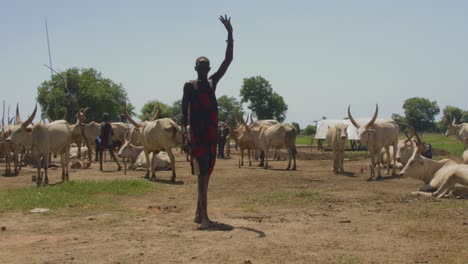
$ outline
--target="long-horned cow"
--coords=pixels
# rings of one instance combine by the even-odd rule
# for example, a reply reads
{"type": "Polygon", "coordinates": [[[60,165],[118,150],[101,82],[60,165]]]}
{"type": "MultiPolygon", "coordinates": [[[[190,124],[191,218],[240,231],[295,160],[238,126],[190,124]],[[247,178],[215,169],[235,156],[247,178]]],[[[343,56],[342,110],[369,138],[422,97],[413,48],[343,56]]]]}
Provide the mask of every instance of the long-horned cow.
{"type": "Polygon", "coordinates": [[[21,164],[19,158],[19,154],[21,150],[21,144],[13,143],[6,140],[11,134],[15,129],[21,126],[22,122],[19,112],[19,107],[17,103],[15,120],[16,124],[9,122],[5,126],[2,119],[2,130],[0,136],[4,139],[3,145],[5,157],[5,175],[11,174],[11,163],[13,160],[14,171],[14,175],[18,175],[19,171],[21,168],[21,164]]]}
{"type": "Polygon", "coordinates": [[[333,155],[333,172],[337,173],[344,173],[344,165],[343,167],[344,159],[344,155],[346,146],[346,142],[348,138],[347,129],[349,125],[343,124],[337,124],[334,126],[329,128],[326,134],[326,140],[328,145],[332,147],[333,155]]]}
{"type": "Polygon", "coordinates": [[[456,136],[458,140],[464,143],[464,149],[466,150],[468,146],[468,123],[464,123],[457,125],[455,119],[454,119],[452,123],[449,124],[447,130],[445,134],[445,136],[449,136],[454,135],[456,136]]]}
{"type": "Polygon", "coordinates": [[[418,192],[414,192],[414,194],[419,194],[428,196],[432,196],[440,198],[452,193],[466,197],[468,197],[468,165],[462,164],[458,164],[452,160],[448,159],[445,159],[438,161],[433,160],[420,155],[423,147],[419,146],[412,157],[400,173],[400,176],[408,176],[417,179],[422,180],[425,184],[418,192]],[[457,188],[456,184],[463,185],[457,188]]]}
{"type": "MultiPolygon", "coordinates": [[[[156,155],[161,151],[166,151],[171,161],[172,173],[171,181],[174,182],[176,178],[175,165],[175,161],[172,149],[173,147],[182,143],[182,132],[180,127],[170,118],[163,118],[151,121],[146,121],[139,123],[135,122],[128,114],[125,109],[125,117],[135,126],[131,129],[132,133],[137,133],[139,141],[143,144],[143,148],[146,158],[147,164],[150,164],[149,152],[154,154],[152,155],[156,155]]],[[[151,166],[152,173],[152,177],[156,179],[155,172],[155,166],[152,165],[147,167],[145,178],[149,178],[149,171],[151,166]]]]}
{"type": "MultiPolygon", "coordinates": [[[[375,112],[369,123],[364,126],[362,126],[355,121],[350,112],[350,105],[348,108],[348,116],[353,125],[357,128],[357,133],[361,143],[365,145],[369,151],[372,163],[371,168],[371,175],[369,180],[372,180],[375,174],[375,156],[377,156],[377,164],[378,170],[377,179],[381,179],[381,157],[380,152],[382,148],[386,148],[387,153],[389,153],[388,147],[393,145],[393,149],[397,149],[399,129],[399,127],[394,120],[376,121],[378,114],[378,106],[377,104],[375,112]]],[[[393,164],[396,164],[396,151],[394,151],[392,157],[393,164]]],[[[392,169],[392,175],[396,175],[394,166],[392,169]]],[[[388,168],[390,167],[390,159],[387,164],[388,168]]]]}
{"type": "Polygon", "coordinates": [[[43,159],[44,169],[44,183],[48,184],[48,173],[49,153],[53,152],[59,154],[60,156],[62,171],[62,180],[64,181],[69,179],[68,167],[69,165],[70,146],[72,139],[72,135],[81,133],[80,123],[82,118],[80,114],[77,117],[77,123],[73,125],[69,125],[65,120],[58,120],[48,124],[38,123],[35,124],[32,129],[28,127],[36,115],[37,109],[37,105],[27,121],[23,122],[19,128],[15,129],[7,140],[13,142],[23,142],[28,133],[32,133],[32,153],[36,160],[37,164],[37,184],[40,185],[41,181],[41,158],[43,159]]]}

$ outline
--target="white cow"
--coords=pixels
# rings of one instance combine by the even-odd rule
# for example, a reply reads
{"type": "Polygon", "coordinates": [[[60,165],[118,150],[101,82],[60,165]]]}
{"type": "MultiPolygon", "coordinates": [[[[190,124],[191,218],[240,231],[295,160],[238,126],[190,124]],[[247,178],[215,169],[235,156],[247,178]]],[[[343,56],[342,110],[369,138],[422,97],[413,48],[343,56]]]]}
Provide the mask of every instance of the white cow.
{"type": "Polygon", "coordinates": [[[468,146],[468,123],[463,123],[458,125],[454,122],[456,121],[454,119],[453,122],[449,124],[447,130],[445,134],[445,136],[449,136],[454,135],[458,138],[457,139],[463,143],[464,143],[464,149],[466,150],[468,146]]]}
{"type": "MultiPolygon", "coordinates": [[[[133,169],[143,168],[147,168],[148,164],[146,161],[146,157],[143,151],[143,146],[136,146],[132,144],[128,137],[125,137],[125,143],[119,151],[117,156],[128,159],[131,163],[130,168],[133,169]]],[[[157,155],[153,155],[153,153],[150,153],[149,157],[151,161],[151,165],[156,167],[154,169],[157,171],[172,169],[171,164],[170,158],[166,152],[161,151],[157,155]]]]}
{"type": "MultiPolygon", "coordinates": [[[[381,178],[381,157],[380,152],[382,148],[386,148],[387,153],[389,153],[388,147],[392,145],[395,150],[397,147],[398,141],[399,127],[394,120],[376,121],[378,113],[378,105],[376,105],[376,109],[374,115],[369,123],[364,126],[359,125],[352,116],[350,110],[350,105],[348,108],[348,116],[353,125],[357,128],[357,133],[362,144],[366,146],[371,156],[372,163],[371,168],[371,176],[368,180],[372,180],[375,174],[374,170],[376,165],[375,156],[378,158],[377,164],[378,170],[377,180],[381,178]]],[[[393,150],[392,160],[395,165],[396,163],[396,152],[393,150]]],[[[392,175],[396,175],[395,166],[392,169],[392,175]]],[[[387,165],[390,169],[390,159],[387,165]]]]}
{"type": "Polygon", "coordinates": [[[260,137],[259,135],[260,148],[264,153],[265,157],[264,168],[266,169],[268,168],[268,164],[269,148],[272,147],[276,149],[286,148],[288,152],[289,156],[287,170],[291,169],[296,171],[296,157],[297,151],[295,143],[296,137],[296,131],[295,127],[289,124],[275,124],[277,125],[265,126],[260,126],[260,137]],[[293,160],[293,164],[291,168],[291,160],[293,160]]]}
{"type": "MultiPolygon", "coordinates": [[[[175,165],[175,159],[171,148],[182,143],[182,132],[180,127],[170,118],[164,118],[151,121],[146,121],[139,123],[135,122],[126,112],[125,114],[126,118],[135,126],[131,129],[132,133],[137,133],[139,141],[143,143],[143,150],[145,154],[147,162],[148,164],[150,161],[149,155],[152,151],[155,155],[161,151],[166,151],[171,161],[172,173],[171,181],[174,182],[176,178],[175,165]]],[[[149,174],[150,166],[148,166],[146,171],[145,178],[149,178],[149,174]]],[[[154,167],[152,164],[151,168],[152,172],[152,177],[156,178],[154,167]]]]}
{"type": "Polygon", "coordinates": [[[326,140],[328,145],[332,148],[333,154],[333,172],[338,173],[344,173],[344,165],[343,167],[344,159],[344,155],[346,146],[346,142],[348,138],[347,129],[349,125],[343,124],[337,124],[334,126],[328,128],[326,135],[326,140]]]}
{"type": "Polygon", "coordinates": [[[454,191],[460,195],[468,197],[468,165],[462,164],[458,164],[452,160],[448,159],[437,161],[424,157],[420,155],[422,148],[420,147],[414,154],[400,173],[400,176],[407,176],[421,180],[426,184],[418,192],[414,192],[414,194],[419,194],[427,196],[432,196],[441,198],[454,191]],[[461,188],[457,188],[456,184],[462,185],[461,188]]]}
{"type": "Polygon", "coordinates": [[[70,146],[72,139],[72,135],[81,133],[81,117],[79,114],[75,125],[69,125],[65,120],[59,120],[48,124],[38,123],[35,124],[31,130],[28,126],[32,121],[36,114],[37,110],[37,105],[27,121],[23,122],[19,128],[15,129],[7,140],[16,143],[24,142],[30,131],[32,134],[32,156],[36,159],[38,172],[37,179],[37,183],[39,186],[42,180],[41,175],[41,158],[43,159],[45,176],[44,183],[48,185],[48,171],[49,153],[55,153],[60,154],[62,171],[62,180],[64,181],[69,179],[68,169],[69,165],[70,146]]]}

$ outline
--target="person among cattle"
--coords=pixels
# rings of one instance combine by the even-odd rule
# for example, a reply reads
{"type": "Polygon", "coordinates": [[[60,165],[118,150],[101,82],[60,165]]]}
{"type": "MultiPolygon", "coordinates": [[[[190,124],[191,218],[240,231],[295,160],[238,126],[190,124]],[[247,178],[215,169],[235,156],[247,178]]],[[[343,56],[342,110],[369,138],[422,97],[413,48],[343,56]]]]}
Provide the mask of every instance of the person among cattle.
{"type": "Polygon", "coordinates": [[[217,131],[218,152],[217,158],[219,158],[224,159],[225,157],[225,152],[224,154],[225,146],[227,141],[227,137],[229,133],[229,129],[224,122],[219,122],[218,128],[217,131]]]}
{"type": "Polygon", "coordinates": [[[219,18],[222,23],[225,27],[228,33],[227,46],[224,60],[217,71],[209,77],[210,65],[208,58],[202,56],[196,59],[195,66],[195,70],[197,73],[197,80],[190,81],[184,84],[182,103],[182,126],[184,138],[188,136],[185,128],[190,124],[190,138],[189,142],[191,158],[199,169],[198,182],[198,202],[194,222],[201,224],[200,229],[207,229],[212,227],[213,222],[210,221],[207,210],[207,191],[210,177],[214,168],[216,157],[217,132],[218,120],[218,107],[215,92],[219,81],[223,76],[227,70],[233,58],[233,30],[231,24],[230,19],[226,15],[219,18]]]}
{"type": "Polygon", "coordinates": [[[118,167],[117,171],[120,171],[122,167],[121,166],[118,161],[113,151],[114,145],[112,140],[113,130],[110,122],[109,121],[109,114],[104,112],[103,117],[103,121],[100,127],[99,143],[99,153],[100,171],[103,171],[103,153],[105,149],[108,149],[112,159],[115,161],[118,167]]]}

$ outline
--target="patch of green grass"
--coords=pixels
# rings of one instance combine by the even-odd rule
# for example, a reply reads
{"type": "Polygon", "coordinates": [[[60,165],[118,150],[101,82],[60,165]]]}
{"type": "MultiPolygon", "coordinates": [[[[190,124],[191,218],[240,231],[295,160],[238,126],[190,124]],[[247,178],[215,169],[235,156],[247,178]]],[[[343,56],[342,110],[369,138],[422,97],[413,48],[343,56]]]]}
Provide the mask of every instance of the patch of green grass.
{"type": "Polygon", "coordinates": [[[296,145],[311,145],[312,143],[312,138],[314,142],[316,145],[317,141],[314,138],[315,135],[311,135],[307,136],[303,135],[297,135],[296,140],[296,145]]]}
{"type": "Polygon", "coordinates": [[[251,198],[249,202],[252,202],[256,204],[265,206],[266,205],[305,205],[318,200],[320,196],[319,192],[315,191],[305,190],[300,191],[296,191],[274,192],[266,194],[262,194],[251,198]]]}
{"type": "Polygon", "coordinates": [[[437,150],[443,150],[447,151],[450,155],[458,157],[462,157],[461,156],[464,150],[464,144],[459,141],[455,136],[445,137],[445,135],[443,134],[427,133],[429,134],[424,134],[422,138],[424,142],[431,143],[434,150],[435,149],[436,150],[434,154],[437,155],[437,150]]]}
{"type": "Polygon", "coordinates": [[[57,185],[38,188],[33,187],[14,189],[10,189],[0,192],[0,211],[18,211],[29,210],[33,208],[42,208],[57,209],[67,207],[74,207],[90,209],[97,208],[111,208],[116,206],[116,201],[119,197],[143,195],[149,192],[161,190],[161,186],[144,180],[113,180],[111,181],[72,181],[57,185]]]}

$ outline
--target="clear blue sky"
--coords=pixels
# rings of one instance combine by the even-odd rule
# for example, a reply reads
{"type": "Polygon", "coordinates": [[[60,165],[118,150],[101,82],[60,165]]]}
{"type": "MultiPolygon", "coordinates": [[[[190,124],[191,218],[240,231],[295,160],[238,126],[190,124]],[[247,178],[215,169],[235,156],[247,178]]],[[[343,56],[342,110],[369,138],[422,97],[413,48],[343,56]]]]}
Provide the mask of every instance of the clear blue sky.
{"type": "Polygon", "coordinates": [[[238,97],[243,78],[260,75],[270,81],[274,90],[283,96],[288,105],[287,122],[297,122],[304,126],[323,116],[333,119],[346,117],[346,108],[350,103],[355,117],[371,116],[375,103],[380,105],[380,118],[388,118],[393,113],[402,113],[402,105],[405,99],[416,96],[436,100],[442,110],[447,104],[468,110],[468,1],[261,1],[8,1],[0,0],[0,80],[1,98],[13,106],[19,101],[23,117],[33,110],[38,84],[50,78],[50,73],[42,64],[48,64],[48,57],[44,21],[47,15],[54,68],[62,70],[72,67],[93,67],[100,71],[103,76],[123,84],[138,112],[147,100],[156,99],[169,104],[181,97],[183,83],[196,77],[193,67],[197,56],[206,55],[216,70],[224,57],[226,30],[217,18],[225,13],[232,17],[235,43],[234,61],[218,87],[217,96],[226,95],[238,97]]]}

